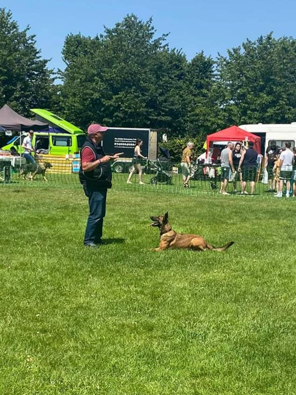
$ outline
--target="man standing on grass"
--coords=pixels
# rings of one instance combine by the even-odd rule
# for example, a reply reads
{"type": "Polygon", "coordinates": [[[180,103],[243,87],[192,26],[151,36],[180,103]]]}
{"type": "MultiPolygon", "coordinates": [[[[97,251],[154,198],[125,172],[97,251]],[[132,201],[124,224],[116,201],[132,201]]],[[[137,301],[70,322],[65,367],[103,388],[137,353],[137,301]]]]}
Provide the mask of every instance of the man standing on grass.
{"type": "Polygon", "coordinates": [[[230,160],[232,161],[232,154],[233,146],[234,146],[232,142],[227,142],[227,147],[222,150],[221,155],[221,184],[220,193],[224,195],[229,195],[226,191],[227,185],[231,175],[230,160]]]}
{"type": "Polygon", "coordinates": [[[275,182],[273,169],[275,164],[275,162],[277,159],[277,155],[279,147],[277,147],[275,139],[270,141],[270,146],[267,147],[265,159],[265,169],[267,170],[268,174],[268,180],[269,188],[267,192],[271,192],[275,191],[275,187],[276,183],[275,182]]]}
{"type": "Polygon", "coordinates": [[[280,177],[279,190],[275,197],[282,197],[282,193],[284,180],[286,180],[286,197],[289,198],[290,196],[290,181],[292,176],[294,155],[290,148],[291,147],[291,143],[289,142],[285,142],[286,149],[281,153],[280,157],[280,161],[279,165],[280,169],[280,177]]]}
{"type": "Polygon", "coordinates": [[[246,185],[247,181],[250,181],[250,185],[251,189],[250,192],[252,196],[254,193],[255,187],[255,183],[257,172],[257,160],[258,154],[256,150],[254,150],[254,143],[250,141],[249,144],[249,148],[243,150],[241,158],[239,164],[238,171],[241,172],[242,170],[242,184],[241,182],[242,187],[241,194],[243,195],[247,194],[246,189],[246,185]]]}
{"type": "Polygon", "coordinates": [[[182,152],[181,168],[182,170],[183,184],[185,188],[189,188],[189,182],[191,175],[191,170],[193,153],[192,151],[194,147],[194,145],[192,142],[188,142],[186,147],[182,152]]]}
{"type": "Polygon", "coordinates": [[[31,130],[30,130],[27,136],[24,138],[22,146],[24,149],[24,156],[28,164],[35,164],[36,162],[32,155],[30,154],[34,152],[34,150],[32,146],[33,131],[31,130]]]}
{"type": "Polygon", "coordinates": [[[107,127],[104,127],[98,124],[91,124],[88,129],[88,136],[83,146],[80,154],[81,162],[81,166],[79,174],[80,181],[83,186],[84,191],[89,200],[89,214],[84,239],[84,245],[90,247],[98,247],[102,242],[103,224],[103,220],[105,216],[107,189],[112,187],[112,175],[110,161],[118,158],[120,154],[118,154],[111,156],[105,154],[101,145],[107,127]]]}

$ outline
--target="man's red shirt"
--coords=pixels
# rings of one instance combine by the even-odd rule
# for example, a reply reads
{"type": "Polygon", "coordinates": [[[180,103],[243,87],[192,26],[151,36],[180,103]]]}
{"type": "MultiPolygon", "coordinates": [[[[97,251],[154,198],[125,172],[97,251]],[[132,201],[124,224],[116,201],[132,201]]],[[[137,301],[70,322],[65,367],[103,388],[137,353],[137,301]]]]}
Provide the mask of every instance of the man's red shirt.
{"type": "Polygon", "coordinates": [[[95,161],[96,159],[95,153],[93,151],[90,147],[85,147],[82,151],[82,161],[83,163],[87,163],[95,161]]]}

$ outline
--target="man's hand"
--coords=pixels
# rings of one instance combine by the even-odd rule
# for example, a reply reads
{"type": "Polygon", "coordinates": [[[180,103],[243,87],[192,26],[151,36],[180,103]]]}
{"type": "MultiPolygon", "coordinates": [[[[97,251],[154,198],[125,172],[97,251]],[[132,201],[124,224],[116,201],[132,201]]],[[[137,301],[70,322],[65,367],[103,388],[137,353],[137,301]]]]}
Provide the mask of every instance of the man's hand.
{"type": "Polygon", "coordinates": [[[117,160],[120,156],[124,154],[125,153],[118,153],[116,154],[112,156],[111,155],[111,159],[117,160]]]}
{"type": "Polygon", "coordinates": [[[108,155],[103,156],[100,160],[103,164],[105,161],[105,163],[110,161],[112,158],[112,156],[108,155]]]}
{"type": "Polygon", "coordinates": [[[111,160],[116,160],[121,156],[119,155],[123,155],[123,153],[116,153],[118,154],[110,155],[105,155],[105,156],[101,158],[101,162],[103,163],[105,162],[109,162],[111,160]]]}

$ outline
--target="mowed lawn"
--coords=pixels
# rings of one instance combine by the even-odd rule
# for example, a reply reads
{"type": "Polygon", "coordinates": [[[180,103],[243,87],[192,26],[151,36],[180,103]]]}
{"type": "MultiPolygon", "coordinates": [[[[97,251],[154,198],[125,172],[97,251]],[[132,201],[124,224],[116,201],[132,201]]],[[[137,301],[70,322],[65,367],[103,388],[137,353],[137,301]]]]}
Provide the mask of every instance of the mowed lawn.
{"type": "Polygon", "coordinates": [[[295,227],[296,203],[295,199],[279,199],[245,196],[190,196],[157,192],[111,190],[109,194],[104,237],[109,242],[98,249],[86,249],[82,243],[87,215],[87,201],[80,189],[2,187],[0,191],[1,223],[0,351],[0,393],[9,395],[58,394],[152,394],[287,395],[296,393],[296,261],[295,256],[296,234],[295,227]],[[210,243],[220,246],[232,240],[236,243],[224,253],[173,250],[157,253],[149,250],[158,245],[158,231],[150,226],[150,215],[161,214],[168,210],[173,229],[181,232],[202,234],[210,243]]]}

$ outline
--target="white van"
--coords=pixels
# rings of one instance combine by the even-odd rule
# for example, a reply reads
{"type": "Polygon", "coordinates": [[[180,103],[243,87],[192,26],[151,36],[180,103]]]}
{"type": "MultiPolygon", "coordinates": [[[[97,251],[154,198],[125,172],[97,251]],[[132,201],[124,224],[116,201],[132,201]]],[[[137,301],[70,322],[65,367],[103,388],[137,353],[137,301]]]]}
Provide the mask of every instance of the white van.
{"type": "Polygon", "coordinates": [[[264,124],[260,123],[258,124],[250,124],[240,125],[239,127],[251,133],[258,135],[261,139],[261,152],[264,156],[268,146],[270,146],[270,141],[275,140],[277,146],[281,147],[285,147],[285,142],[291,142],[291,150],[296,146],[296,122],[294,122],[290,124],[264,124]]]}

